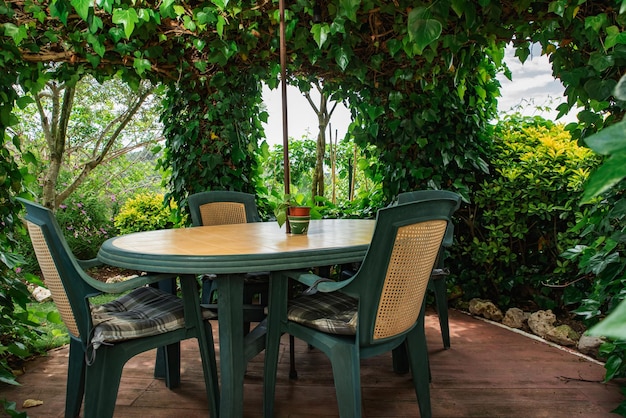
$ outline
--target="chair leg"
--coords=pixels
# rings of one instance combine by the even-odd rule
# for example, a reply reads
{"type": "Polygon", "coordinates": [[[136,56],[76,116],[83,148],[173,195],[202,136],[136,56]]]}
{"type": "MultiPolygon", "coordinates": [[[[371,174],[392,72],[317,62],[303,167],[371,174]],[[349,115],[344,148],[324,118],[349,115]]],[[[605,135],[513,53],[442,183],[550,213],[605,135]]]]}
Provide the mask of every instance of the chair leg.
{"type": "Polygon", "coordinates": [[[288,279],[278,273],[272,274],[270,282],[270,293],[273,299],[269,305],[269,311],[266,344],[264,369],[266,372],[264,378],[264,418],[274,418],[274,408],[276,377],[277,371],[281,335],[283,331],[281,328],[281,318],[286,316],[287,308],[287,285],[288,279]]]}
{"type": "Polygon", "coordinates": [[[392,359],[393,369],[396,374],[405,374],[409,372],[408,350],[405,342],[400,345],[392,350],[392,359]]]}
{"type": "Polygon", "coordinates": [[[421,418],[432,418],[432,413],[430,395],[430,370],[427,347],[424,329],[424,319],[422,313],[415,328],[407,334],[406,341],[408,349],[409,357],[413,378],[413,382],[419,406],[421,418]]]}
{"type": "Polygon", "coordinates": [[[70,337],[69,359],[67,384],[66,393],[66,397],[65,418],[74,418],[80,416],[80,410],[83,400],[85,384],[85,354],[80,340],[70,337]]]}
{"type": "Polygon", "coordinates": [[[449,330],[448,307],[446,283],[445,275],[444,276],[436,277],[431,280],[435,290],[435,297],[437,310],[444,348],[449,350],[450,346],[450,334],[449,330]]]}
{"type": "Polygon", "coordinates": [[[215,303],[214,298],[215,293],[217,290],[217,285],[214,279],[213,281],[214,275],[202,275],[201,282],[201,304],[210,304],[215,303]]]}
{"type": "Polygon", "coordinates": [[[215,353],[214,348],[214,343],[211,326],[208,321],[204,321],[204,327],[205,337],[203,342],[201,337],[203,336],[199,335],[198,342],[201,356],[206,389],[209,406],[210,417],[219,417],[219,407],[220,397],[215,353]]]}
{"type": "Polygon", "coordinates": [[[86,386],[84,408],[84,416],[88,417],[109,418],[113,416],[118,391],[121,378],[124,361],[119,361],[120,357],[112,350],[108,350],[104,346],[99,348],[94,363],[86,368],[86,386]]]}
{"type": "MultiPolygon", "coordinates": [[[[197,290],[195,277],[192,275],[181,275],[180,280],[185,312],[185,321],[188,328],[194,327],[196,331],[195,335],[198,342],[201,357],[206,393],[211,418],[219,416],[219,407],[220,397],[218,383],[216,360],[212,329],[209,321],[203,320],[199,305],[192,300],[197,297],[197,290]]],[[[180,371],[180,364],[176,370],[180,371]]],[[[177,359],[181,359],[178,355],[177,359]]]]}
{"type": "Polygon", "coordinates": [[[332,366],[338,406],[340,417],[362,417],[361,395],[360,374],[360,357],[358,351],[358,347],[354,345],[341,344],[332,348],[329,354],[332,366]]]}
{"type": "Polygon", "coordinates": [[[291,335],[289,335],[289,345],[290,365],[289,378],[292,380],[297,380],[298,376],[295,364],[295,338],[291,335]]]}
{"type": "MultiPolygon", "coordinates": [[[[157,350],[154,373],[154,377],[157,379],[164,379],[168,388],[173,389],[180,386],[180,343],[175,343],[166,347],[159,347],[157,350]]],[[[164,280],[152,285],[153,286],[161,290],[172,294],[176,294],[177,288],[177,283],[176,279],[172,279],[168,280],[164,280]]]]}

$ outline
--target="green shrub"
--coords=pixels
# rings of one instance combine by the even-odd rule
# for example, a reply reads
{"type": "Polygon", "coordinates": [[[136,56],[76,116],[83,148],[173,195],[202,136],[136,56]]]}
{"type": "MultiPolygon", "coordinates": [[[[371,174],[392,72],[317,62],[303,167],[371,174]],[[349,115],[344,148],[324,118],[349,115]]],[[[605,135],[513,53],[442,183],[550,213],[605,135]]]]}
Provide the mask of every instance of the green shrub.
{"type": "Polygon", "coordinates": [[[63,204],[57,209],[55,215],[71,250],[78,259],[87,259],[94,258],[97,254],[99,248],[105,240],[115,235],[116,230],[113,224],[112,213],[111,208],[101,200],[86,193],[82,195],[75,193],[65,200],[63,204]]]}
{"type": "MultiPolygon", "coordinates": [[[[120,234],[124,234],[141,231],[171,228],[179,225],[175,218],[176,204],[173,202],[164,202],[164,196],[161,194],[154,194],[142,193],[126,201],[122,206],[114,221],[115,225],[119,230],[120,234]]],[[[185,224],[184,221],[179,224],[185,224]]]]}
{"type": "Polygon", "coordinates": [[[558,256],[577,242],[578,234],[572,229],[581,215],[578,205],[582,192],[582,186],[591,169],[598,164],[598,159],[589,149],[578,146],[562,126],[539,118],[511,118],[499,122],[496,127],[491,162],[491,177],[484,180],[472,197],[472,203],[458,213],[462,218],[457,234],[459,245],[452,248],[456,268],[452,269],[459,274],[458,283],[467,297],[488,297],[504,306],[523,303],[532,303],[544,308],[557,308],[581,295],[588,282],[566,287],[566,293],[559,286],[576,278],[577,267],[558,256]]]}
{"type": "Polygon", "coordinates": [[[25,284],[16,276],[20,265],[25,261],[19,253],[18,244],[25,233],[25,229],[19,219],[19,215],[22,209],[21,204],[15,200],[14,196],[30,197],[24,190],[34,181],[34,177],[28,174],[25,169],[20,169],[14,158],[14,151],[19,148],[19,140],[10,142],[8,136],[0,132],[0,259],[0,384],[17,384],[15,377],[12,372],[15,360],[29,357],[32,353],[32,341],[38,336],[35,328],[37,324],[29,320],[28,315],[20,315],[15,312],[18,306],[24,308],[30,299],[30,294],[25,284]]]}

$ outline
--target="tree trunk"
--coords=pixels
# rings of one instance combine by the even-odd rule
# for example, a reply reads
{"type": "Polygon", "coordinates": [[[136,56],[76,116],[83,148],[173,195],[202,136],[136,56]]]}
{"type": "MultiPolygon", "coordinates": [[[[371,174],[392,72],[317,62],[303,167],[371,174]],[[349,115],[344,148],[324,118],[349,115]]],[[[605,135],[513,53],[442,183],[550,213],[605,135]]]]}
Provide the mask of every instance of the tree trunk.
{"type": "Polygon", "coordinates": [[[319,108],[313,101],[309,92],[305,92],[305,96],[310,105],[316,113],[318,117],[318,126],[319,130],[317,139],[316,150],[316,161],[312,184],[312,199],[316,196],[324,196],[324,160],[326,144],[326,130],[337,104],[335,101],[329,112],[328,108],[328,97],[318,82],[313,83],[320,94],[320,99],[319,108]]]}
{"type": "Polygon", "coordinates": [[[135,115],[152,92],[153,86],[146,86],[137,93],[124,111],[117,117],[110,121],[102,131],[97,133],[91,141],[89,146],[90,152],[88,158],[81,162],[76,175],[74,175],[66,188],[59,191],[58,180],[64,163],[68,157],[68,125],[70,120],[76,92],[76,86],[70,86],[54,82],[50,82],[47,89],[36,95],[35,100],[43,132],[46,142],[46,148],[41,154],[44,162],[47,158],[48,167],[44,170],[43,179],[42,202],[44,206],[54,210],[87,179],[89,174],[99,165],[141,147],[155,142],[162,138],[115,147],[123,130],[135,115]],[[44,99],[51,102],[47,109],[44,105],[44,99]]]}

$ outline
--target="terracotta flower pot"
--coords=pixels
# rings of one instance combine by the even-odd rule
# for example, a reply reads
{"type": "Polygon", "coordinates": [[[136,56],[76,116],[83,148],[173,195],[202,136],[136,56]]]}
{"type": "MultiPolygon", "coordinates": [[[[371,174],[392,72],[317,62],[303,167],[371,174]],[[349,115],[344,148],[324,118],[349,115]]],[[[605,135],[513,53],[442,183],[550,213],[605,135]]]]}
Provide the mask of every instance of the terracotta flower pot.
{"type": "Polygon", "coordinates": [[[297,216],[310,216],[310,210],[311,208],[307,206],[290,206],[288,209],[288,215],[297,216]]]}

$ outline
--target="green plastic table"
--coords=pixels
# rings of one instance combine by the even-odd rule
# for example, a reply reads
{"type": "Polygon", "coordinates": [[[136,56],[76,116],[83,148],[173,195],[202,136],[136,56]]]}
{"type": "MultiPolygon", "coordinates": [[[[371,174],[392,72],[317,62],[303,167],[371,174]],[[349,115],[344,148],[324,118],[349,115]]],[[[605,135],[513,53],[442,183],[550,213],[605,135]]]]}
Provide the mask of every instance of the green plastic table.
{"type": "Polygon", "coordinates": [[[104,263],[120,267],[156,273],[171,273],[197,275],[205,273],[217,273],[218,292],[220,296],[218,322],[219,328],[221,389],[220,398],[220,417],[234,418],[243,416],[243,382],[247,362],[265,348],[265,328],[258,327],[244,337],[243,326],[243,273],[258,271],[276,271],[342,264],[362,261],[373,235],[375,220],[334,219],[312,221],[307,235],[289,235],[274,222],[263,222],[150,231],[128,234],[109,239],[102,245],[97,258],[104,263]]]}

